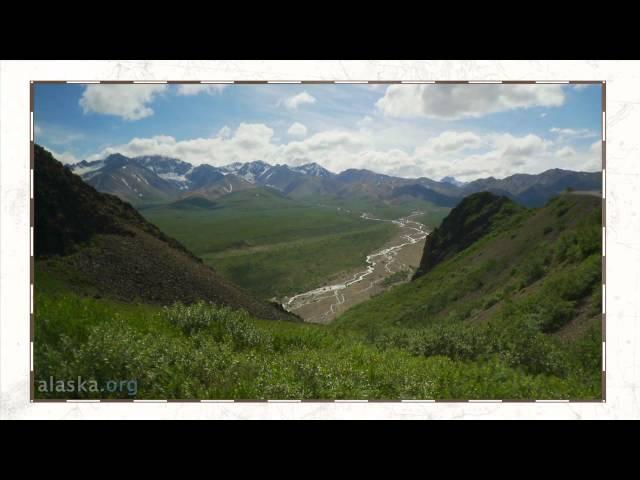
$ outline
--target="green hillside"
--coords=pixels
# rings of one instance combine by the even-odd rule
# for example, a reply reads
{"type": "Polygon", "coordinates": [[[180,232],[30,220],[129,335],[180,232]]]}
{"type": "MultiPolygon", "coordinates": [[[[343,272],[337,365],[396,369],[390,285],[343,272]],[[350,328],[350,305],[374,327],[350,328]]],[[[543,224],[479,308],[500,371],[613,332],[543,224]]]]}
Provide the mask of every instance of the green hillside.
{"type": "Polygon", "coordinates": [[[341,331],[357,331],[366,335],[372,343],[384,348],[402,348],[422,356],[443,355],[454,360],[467,361],[488,361],[496,358],[532,374],[546,374],[579,380],[592,397],[600,397],[602,292],[601,285],[601,200],[595,196],[564,194],[539,209],[523,209],[496,195],[480,193],[468,197],[452,212],[425,247],[422,275],[411,282],[397,287],[349,310],[335,321],[334,327],[341,331]],[[465,238],[454,239],[450,232],[474,236],[473,221],[483,215],[486,230],[467,248],[465,238]],[[449,239],[446,248],[440,239],[449,239]]]}

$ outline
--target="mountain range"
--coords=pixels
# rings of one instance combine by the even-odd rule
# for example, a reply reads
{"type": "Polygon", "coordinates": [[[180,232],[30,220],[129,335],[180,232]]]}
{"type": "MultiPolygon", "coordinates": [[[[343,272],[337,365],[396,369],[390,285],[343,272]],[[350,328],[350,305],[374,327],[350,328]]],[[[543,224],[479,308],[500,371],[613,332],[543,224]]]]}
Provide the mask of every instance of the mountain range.
{"type": "Polygon", "coordinates": [[[517,174],[501,179],[490,177],[467,182],[461,182],[449,176],[437,181],[424,177],[411,179],[386,175],[363,169],[349,169],[337,174],[315,163],[294,167],[280,164],[272,165],[260,160],[217,167],[205,164],[197,166],[179,159],[160,156],[142,156],[130,158],[117,153],[100,160],[89,162],[85,160],[67,167],[99,191],[113,194],[134,204],[165,203],[196,196],[212,200],[236,191],[259,187],[272,188],[292,198],[302,198],[314,195],[338,198],[365,198],[393,202],[408,198],[417,198],[439,206],[453,207],[463,198],[476,192],[485,191],[501,195],[529,207],[543,206],[550,198],[568,189],[597,192],[602,190],[601,172],[577,172],[559,169],[551,169],[539,174],[517,174]]]}

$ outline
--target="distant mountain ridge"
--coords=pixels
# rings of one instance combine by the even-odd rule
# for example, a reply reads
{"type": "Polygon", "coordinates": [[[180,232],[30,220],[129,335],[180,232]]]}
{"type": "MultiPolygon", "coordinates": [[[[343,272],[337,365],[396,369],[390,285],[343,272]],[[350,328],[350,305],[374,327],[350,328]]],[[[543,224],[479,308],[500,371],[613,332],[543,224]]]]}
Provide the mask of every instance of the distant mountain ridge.
{"type": "Polygon", "coordinates": [[[583,191],[602,191],[601,172],[576,172],[567,170],[553,169],[537,174],[517,174],[501,179],[491,177],[462,183],[449,175],[437,181],[425,177],[412,179],[391,176],[364,169],[349,169],[337,174],[314,162],[295,167],[281,164],[272,165],[260,160],[217,167],[205,164],[197,166],[175,158],[156,155],[130,158],[117,153],[96,161],[83,161],[66,167],[100,191],[113,194],[134,204],[173,201],[189,196],[198,195],[211,200],[235,191],[261,186],[275,189],[292,198],[301,198],[313,195],[330,196],[338,198],[367,198],[392,202],[400,198],[418,198],[440,206],[453,207],[464,197],[477,192],[486,191],[503,196],[529,207],[542,206],[551,198],[568,189],[583,191]]]}

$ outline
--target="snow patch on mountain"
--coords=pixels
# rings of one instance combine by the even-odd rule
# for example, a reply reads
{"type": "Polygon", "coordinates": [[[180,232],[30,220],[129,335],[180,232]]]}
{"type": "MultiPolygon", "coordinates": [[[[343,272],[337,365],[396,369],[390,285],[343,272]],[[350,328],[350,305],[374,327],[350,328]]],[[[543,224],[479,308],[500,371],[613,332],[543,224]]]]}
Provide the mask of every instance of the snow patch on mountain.
{"type": "Polygon", "coordinates": [[[156,173],[159,177],[165,180],[180,182],[187,182],[188,180],[185,175],[181,175],[175,172],[171,171],[172,172],[160,173],[156,173]]]}
{"type": "Polygon", "coordinates": [[[293,171],[316,177],[329,177],[333,175],[332,173],[323,167],[318,164],[314,162],[297,167],[290,168],[293,171]]]}

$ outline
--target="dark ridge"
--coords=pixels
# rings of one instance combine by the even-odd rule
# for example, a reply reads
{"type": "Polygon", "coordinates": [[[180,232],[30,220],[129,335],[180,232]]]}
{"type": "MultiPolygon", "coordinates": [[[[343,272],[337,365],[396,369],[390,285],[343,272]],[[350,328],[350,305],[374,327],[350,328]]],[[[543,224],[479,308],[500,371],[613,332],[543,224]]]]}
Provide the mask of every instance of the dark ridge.
{"type": "Polygon", "coordinates": [[[165,235],[154,225],[146,221],[130,204],[111,194],[100,193],[66,168],[45,149],[36,144],[34,157],[35,163],[34,179],[35,235],[34,248],[36,257],[70,254],[96,234],[131,235],[131,227],[137,228],[163,241],[200,261],[176,240],[165,235]]]}
{"type": "Polygon", "coordinates": [[[425,274],[442,261],[463,250],[489,232],[498,221],[515,213],[522,208],[506,197],[487,192],[479,192],[466,197],[457,205],[434,231],[427,237],[420,265],[413,278],[417,278],[425,274]]]}

